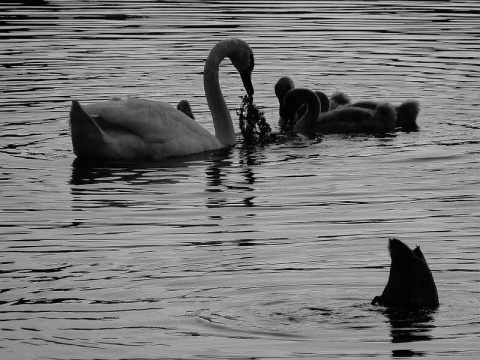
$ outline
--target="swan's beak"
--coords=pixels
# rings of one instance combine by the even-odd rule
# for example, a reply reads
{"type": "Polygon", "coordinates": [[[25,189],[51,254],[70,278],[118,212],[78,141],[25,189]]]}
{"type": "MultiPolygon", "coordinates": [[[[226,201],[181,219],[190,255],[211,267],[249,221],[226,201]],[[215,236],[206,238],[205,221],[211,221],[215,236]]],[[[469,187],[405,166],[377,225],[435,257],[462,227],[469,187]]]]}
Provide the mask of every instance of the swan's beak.
{"type": "Polygon", "coordinates": [[[253,85],[251,79],[251,71],[249,70],[246,71],[241,73],[241,78],[244,86],[248,95],[248,96],[252,97],[254,94],[254,90],[253,85]]]}

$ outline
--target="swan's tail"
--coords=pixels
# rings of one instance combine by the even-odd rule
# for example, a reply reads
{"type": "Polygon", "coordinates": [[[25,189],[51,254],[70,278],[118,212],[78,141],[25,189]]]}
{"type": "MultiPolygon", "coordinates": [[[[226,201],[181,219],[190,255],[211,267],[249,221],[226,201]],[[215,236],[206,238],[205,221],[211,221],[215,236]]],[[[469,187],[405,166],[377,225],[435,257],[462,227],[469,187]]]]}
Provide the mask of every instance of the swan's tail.
{"type": "Polygon", "coordinates": [[[70,112],[70,131],[74,153],[79,157],[89,157],[95,153],[90,154],[91,150],[96,148],[96,144],[101,143],[105,143],[107,139],[107,136],[95,119],[95,118],[86,113],[86,112],[77,100],[72,100],[72,104],[70,112]]]}
{"type": "Polygon", "coordinates": [[[377,106],[375,113],[378,118],[381,122],[383,124],[384,132],[389,132],[394,130],[397,119],[397,117],[395,109],[391,104],[386,103],[382,103],[377,106]]]}
{"type": "Polygon", "coordinates": [[[409,100],[404,102],[400,105],[396,107],[397,118],[396,127],[398,127],[403,131],[409,132],[414,131],[418,131],[418,126],[416,122],[420,109],[418,101],[413,100],[409,100]]]}

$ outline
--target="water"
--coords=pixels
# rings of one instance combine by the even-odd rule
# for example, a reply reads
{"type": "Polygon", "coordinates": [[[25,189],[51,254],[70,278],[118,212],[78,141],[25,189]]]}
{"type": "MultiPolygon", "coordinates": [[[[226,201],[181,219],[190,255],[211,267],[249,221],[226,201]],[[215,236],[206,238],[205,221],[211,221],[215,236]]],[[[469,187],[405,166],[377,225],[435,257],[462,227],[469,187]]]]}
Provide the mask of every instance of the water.
{"type": "MultiPolygon", "coordinates": [[[[479,212],[479,79],[480,7],[474,1],[430,2],[273,2],[269,3],[217,1],[3,1],[0,5],[0,117],[1,245],[0,352],[2,359],[282,359],[418,357],[476,359],[480,355],[479,212]],[[234,149],[156,163],[141,163],[82,165],[75,162],[68,130],[68,112],[72,97],[84,102],[131,95],[174,102],[186,97],[191,103],[198,122],[213,131],[203,91],[202,74],[204,60],[215,41],[232,36],[241,37],[253,47],[256,63],[253,76],[256,103],[264,109],[267,120],[276,128],[278,109],[272,86],[281,75],[291,75],[297,85],[332,92],[338,88],[347,91],[353,99],[377,99],[398,103],[412,97],[421,103],[420,132],[380,138],[371,136],[302,138],[252,149],[239,145],[234,149]],[[390,263],[386,238],[396,236],[411,246],[420,245],[432,269],[442,304],[432,313],[400,314],[369,303],[386,285],[390,263]]],[[[226,60],[221,69],[221,84],[235,120],[244,90],[234,69],[226,60]]]]}

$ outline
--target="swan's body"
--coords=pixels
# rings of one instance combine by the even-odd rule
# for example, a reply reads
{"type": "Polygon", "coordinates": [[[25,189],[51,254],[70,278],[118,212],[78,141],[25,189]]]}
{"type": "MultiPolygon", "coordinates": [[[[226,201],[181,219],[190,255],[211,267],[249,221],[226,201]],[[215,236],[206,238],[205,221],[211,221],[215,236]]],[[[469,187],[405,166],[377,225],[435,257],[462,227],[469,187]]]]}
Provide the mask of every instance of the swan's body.
{"type": "Polygon", "coordinates": [[[77,101],[73,101],[70,116],[70,127],[74,152],[78,158],[118,160],[125,159],[151,159],[155,160],[167,157],[187,155],[235,145],[236,137],[232,120],[220,88],[218,77],[220,63],[226,56],[230,59],[241,75],[243,83],[248,95],[252,96],[254,92],[251,80],[251,74],[254,64],[253,53],[248,44],[239,39],[227,39],[216,44],[211,51],[205,63],[204,72],[204,88],[209,108],[214,122],[215,136],[181,111],[164,102],[130,98],[126,100],[113,100],[82,106],[77,101]]]}
{"type": "Polygon", "coordinates": [[[413,250],[399,240],[391,238],[388,245],[391,259],[390,275],[386,286],[381,296],[377,296],[371,301],[372,305],[377,304],[393,307],[414,308],[426,307],[435,308],[439,306],[439,300],[436,286],[430,269],[423,254],[418,246],[413,250]]]}
{"type": "Polygon", "coordinates": [[[384,133],[393,131],[395,127],[396,115],[393,106],[386,104],[381,104],[374,110],[352,106],[340,107],[334,110],[323,113],[321,113],[321,105],[318,96],[312,91],[305,89],[293,89],[286,94],[285,101],[285,105],[288,119],[294,121],[295,115],[298,109],[305,104],[307,105],[307,111],[295,124],[293,128],[293,132],[306,133],[321,133],[325,134],[342,133],[384,133]]]}

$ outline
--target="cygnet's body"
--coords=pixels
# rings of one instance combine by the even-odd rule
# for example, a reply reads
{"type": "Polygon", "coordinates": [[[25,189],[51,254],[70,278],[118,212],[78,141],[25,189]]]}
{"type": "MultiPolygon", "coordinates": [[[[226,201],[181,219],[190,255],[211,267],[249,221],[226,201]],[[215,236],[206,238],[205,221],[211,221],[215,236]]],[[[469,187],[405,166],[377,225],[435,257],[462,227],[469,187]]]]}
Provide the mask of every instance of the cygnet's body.
{"type": "Polygon", "coordinates": [[[359,133],[373,133],[380,134],[389,132],[395,129],[396,116],[394,108],[389,104],[379,104],[375,110],[360,107],[348,106],[340,107],[334,110],[321,113],[321,105],[318,96],[313,92],[307,89],[293,89],[286,94],[285,101],[285,105],[286,111],[289,121],[294,122],[294,117],[299,108],[303,105],[307,105],[307,112],[293,125],[293,131],[303,133],[318,133],[327,134],[342,133],[346,134],[359,133]]]}
{"type": "MultiPolygon", "coordinates": [[[[407,132],[418,131],[419,129],[416,121],[420,110],[419,102],[415,100],[407,100],[399,105],[394,107],[396,112],[396,122],[395,127],[403,131],[407,132]]],[[[361,101],[350,104],[351,106],[360,107],[371,109],[375,109],[380,103],[373,101],[361,101]]]]}

